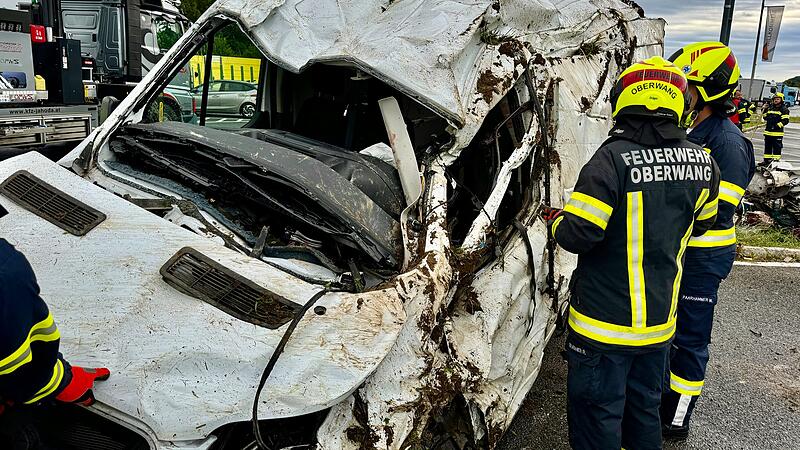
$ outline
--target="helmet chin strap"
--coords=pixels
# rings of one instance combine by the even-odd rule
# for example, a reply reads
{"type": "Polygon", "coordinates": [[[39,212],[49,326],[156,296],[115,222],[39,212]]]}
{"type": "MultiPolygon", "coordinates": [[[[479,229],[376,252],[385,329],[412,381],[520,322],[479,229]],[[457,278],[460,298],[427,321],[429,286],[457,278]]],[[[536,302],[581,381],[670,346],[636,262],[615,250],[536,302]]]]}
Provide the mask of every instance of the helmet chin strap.
{"type": "Polygon", "coordinates": [[[699,113],[699,110],[695,109],[684,113],[680,124],[681,128],[687,129],[690,128],[696,119],[699,113]]]}

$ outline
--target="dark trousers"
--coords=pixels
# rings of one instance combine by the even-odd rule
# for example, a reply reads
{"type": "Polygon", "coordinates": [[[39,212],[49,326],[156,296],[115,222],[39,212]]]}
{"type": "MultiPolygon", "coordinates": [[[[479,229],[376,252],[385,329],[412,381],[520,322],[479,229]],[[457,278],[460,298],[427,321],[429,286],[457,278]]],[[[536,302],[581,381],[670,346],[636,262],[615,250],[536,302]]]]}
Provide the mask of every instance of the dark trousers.
{"type": "Polygon", "coordinates": [[[768,136],[764,135],[764,159],[767,163],[772,160],[780,160],[783,146],[783,136],[768,136]]]}
{"type": "Polygon", "coordinates": [[[676,427],[688,427],[692,414],[705,382],[706,369],[709,358],[708,346],[711,340],[714,311],[718,298],[718,291],[721,281],[727,277],[732,267],[735,256],[735,246],[728,248],[698,251],[691,249],[685,260],[677,310],[678,315],[676,334],[671,347],[669,365],[664,378],[664,392],[661,404],[661,417],[664,424],[676,427]]]}
{"type": "Polygon", "coordinates": [[[661,428],[658,408],[661,399],[662,381],[667,359],[668,347],[645,349],[630,353],[617,353],[599,349],[571,335],[567,340],[566,351],[568,363],[568,406],[569,440],[572,448],[578,450],[657,450],[662,448],[661,428]]]}

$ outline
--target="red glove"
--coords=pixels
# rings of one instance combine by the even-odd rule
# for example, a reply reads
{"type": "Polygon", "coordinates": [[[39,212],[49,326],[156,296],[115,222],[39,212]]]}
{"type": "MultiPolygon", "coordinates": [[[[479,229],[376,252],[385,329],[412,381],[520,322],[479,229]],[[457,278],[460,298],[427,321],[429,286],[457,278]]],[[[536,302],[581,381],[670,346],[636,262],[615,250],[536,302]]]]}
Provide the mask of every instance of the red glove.
{"type": "Polygon", "coordinates": [[[95,400],[92,390],[93,385],[96,380],[105,380],[109,378],[111,372],[106,368],[84,368],[77,366],[71,366],[71,371],[72,377],[69,383],[61,391],[56,397],[56,400],[67,403],[77,403],[85,406],[89,406],[93,404],[95,400]]]}
{"type": "Polygon", "coordinates": [[[562,209],[547,207],[543,207],[541,214],[543,218],[546,222],[550,222],[554,220],[560,216],[563,212],[562,209]]]}

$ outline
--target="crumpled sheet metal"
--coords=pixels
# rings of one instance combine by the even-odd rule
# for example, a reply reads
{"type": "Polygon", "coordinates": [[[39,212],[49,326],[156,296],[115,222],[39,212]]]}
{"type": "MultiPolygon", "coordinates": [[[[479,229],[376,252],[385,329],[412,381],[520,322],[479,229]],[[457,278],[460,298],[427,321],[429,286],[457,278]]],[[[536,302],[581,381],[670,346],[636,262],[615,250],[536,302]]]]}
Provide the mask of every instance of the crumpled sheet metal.
{"type": "MultiPolygon", "coordinates": [[[[471,140],[494,102],[485,102],[476,85],[486,69],[502,82],[499,93],[491,99],[496,101],[510,88],[527,60],[527,54],[511,55],[496,42],[487,43],[486,34],[512,39],[546,56],[564,57],[573,53],[582,43],[594,38],[621,21],[640,21],[635,10],[621,0],[546,1],[540,0],[220,0],[211,7],[200,20],[218,15],[236,18],[271,58],[286,68],[296,72],[315,62],[348,61],[394,85],[407,94],[427,104],[465,132],[458,140],[465,143],[471,140]]],[[[657,34],[647,20],[642,26],[648,33],[657,34]]]]}
{"type": "MultiPolygon", "coordinates": [[[[113,375],[93,389],[99,402],[115,410],[117,420],[140,425],[153,441],[199,441],[226,423],[249,421],[257,380],[284,330],[271,330],[240,321],[210,304],[184,294],[164,283],[158,269],[181,248],[189,246],[283,297],[302,305],[321,288],[226,248],[211,240],[173,225],[86,180],[70,174],[38,153],[33,152],[0,163],[0,180],[23,168],[51,185],[105,213],[108,218],[83,237],[75,237],[3,198],[2,204],[10,213],[0,221],[0,234],[29,258],[49,307],[61,331],[61,350],[72,363],[88,367],[108,367],[113,375]]],[[[406,319],[403,301],[392,288],[359,294],[328,293],[316,303],[327,308],[324,315],[309,313],[302,319],[266,386],[258,412],[265,419],[300,415],[324,409],[342,401],[371,374],[393,345],[406,319]]],[[[422,277],[417,270],[403,275],[405,281],[422,277]]]]}
{"type": "MultiPolygon", "coordinates": [[[[537,208],[531,207],[523,219],[534,251],[532,269],[521,234],[515,233],[498,256],[471,279],[461,281],[457,258],[452,261],[452,285],[427,301],[406,303],[408,321],[398,337],[398,344],[354,397],[334,407],[318,435],[321,450],[375,448],[398,449],[419,443],[424,427],[459,395],[467,401],[474,440],[484,438],[490,448],[495,446],[516,413],[539,372],[543,350],[555,329],[556,312],[545,282],[548,266],[545,248],[547,232],[542,221],[533,215],[537,208]],[[369,437],[361,442],[353,442],[345,437],[354,427],[362,431],[356,435],[369,437]],[[535,276],[534,303],[530,291],[530,276],[535,276]],[[366,411],[366,422],[356,414],[352,410],[366,411]]],[[[664,21],[641,19],[632,8],[622,7],[618,14],[604,10],[590,14],[588,9],[613,2],[563,2],[564,16],[547,16],[553,12],[545,8],[539,24],[555,27],[548,36],[538,36],[539,42],[559,42],[561,47],[534,66],[541,98],[552,84],[553,100],[551,122],[546,124],[552,135],[553,150],[551,188],[553,206],[563,206],[582,166],[607,137],[611,122],[608,98],[612,84],[626,64],[662,52],[664,21]],[[574,55],[575,49],[588,40],[598,43],[595,55],[574,55]],[[575,29],[556,28],[567,23],[575,29]],[[580,17],[566,14],[574,9],[580,17]]],[[[571,273],[577,261],[577,257],[558,249],[555,254],[556,310],[564,310],[571,273]]],[[[500,12],[515,16],[509,23],[526,20],[515,15],[531,10],[506,8],[519,2],[501,2],[500,12]]],[[[432,191],[443,190],[444,179],[431,178],[432,191]]],[[[480,244],[463,249],[467,260],[471,251],[480,251],[480,244]]],[[[488,226],[477,236],[472,243],[485,241],[488,226]]],[[[506,180],[501,178],[495,185],[504,190],[506,180]]],[[[449,155],[456,159],[459,145],[449,155]]],[[[450,160],[440,157],[439,162],[446,165],[450,160]]],[[[542,180],[535,181],[543,193],[542,180]]]]}

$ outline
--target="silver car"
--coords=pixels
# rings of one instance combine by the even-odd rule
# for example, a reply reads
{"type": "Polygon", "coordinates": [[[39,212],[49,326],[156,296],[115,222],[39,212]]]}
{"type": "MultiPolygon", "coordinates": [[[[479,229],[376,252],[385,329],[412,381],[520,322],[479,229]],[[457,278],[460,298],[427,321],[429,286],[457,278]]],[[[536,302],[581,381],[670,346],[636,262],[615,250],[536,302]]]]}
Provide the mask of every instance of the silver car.
{"type": "MultiPolygon", "coordinates": [[[[216,80],[209,83],[208,104],[207,106],[209,114],[237,114],[249,119],[255,112],[255,105],[257,94],[257,86],[251,83],[241,81],[221,80],[216,80]]],[[[202,87],[196,87],[192,92],[199,106],[202,96],[202,87]]]]}

